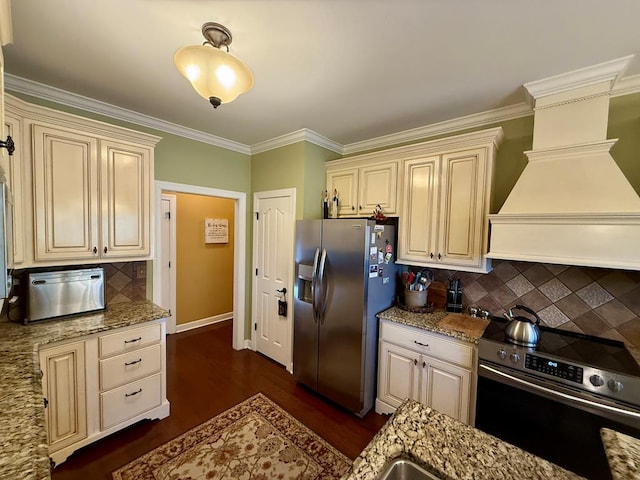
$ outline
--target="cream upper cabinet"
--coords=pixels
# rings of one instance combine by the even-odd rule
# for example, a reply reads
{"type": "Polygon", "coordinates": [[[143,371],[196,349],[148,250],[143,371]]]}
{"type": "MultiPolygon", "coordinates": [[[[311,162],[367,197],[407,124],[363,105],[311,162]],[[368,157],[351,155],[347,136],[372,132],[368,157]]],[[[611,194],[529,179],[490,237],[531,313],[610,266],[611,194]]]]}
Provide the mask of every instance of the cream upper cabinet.
{"type": "MultiPolygon", "coordinates": [[[[13,122],[19,122],[23,136],[20,140],[21,170],[16,172],[15,185],[20,184],[22,189],[13,188],[15,216],[14,225],[20,243],[23,247],[22,266],[40,265],[67,265],[82,262],[105,262],[123,260],[144,260],[152,256],[154,212],[152,186],[153,176],[154,146],[161,138],[147,134],[38,106],[7,96],[7,108],[13,122]]],[[[18,262],[20,250],[16,250],[15,262],[18,262]]]]}
{"type": "Polygon", "coordinates": [[[386,215],[393,215],[397,213],[397,179],[398,161],[390,161],[368,164],[369,159],[363,159],[359,156],[343,160],[335,160],[327,163],[327,188],[330,198],[336,190],[339,199],[338,216],[371,216],[379,204],[386,215]]]}
{"type": "Polygon", "coordinates": [[[335,191],[339,197],[338,208],[338,216],[353,216],[358,214],[357,207],[358,193],[357,189],[358,185],[358,170],[356,168],[344,170],[327,171],[327,189],[330,199],[334,196],[335,191]]]}
{"type": "Polygon", "coordinates": [[[35,248],[35,260],[76,259],[91,259],[98,256],[100,244],[99,239],[99,209],[100,201],[98,187],[98,141],[93,137],[50,126],[33,125],[32,135],[33,141],[33,165],[35,248]]]}
{"type": "Polygon", "coordinates": [[[484,271],[488,270],[485,254],[488,210],[490,198],[487,194],[487,161],[485,149],[475,149],[412,160],[404,162],[404,194],[401,215],[399,260],[437,267],[484,271]]]}
{"type": "Polygon", "coordinates": [[[11,211],[6,213],[11,215],[11,220],[7,222],[11,229],[11,236],[7,239],[8,255],[8,268],[13,268],[21,265],[24,261],[24,224],[23,179],[24,173],[22,160],[23,154],[22,147],[22,123],[20,119],[14,117],[7,113],[5,116],[5,136],[11,136],[17,146],[12,156],[4,155],[2,168],[7,178],[11,195],[11,211]]]}
{"type": "Polygon", "coordinates": [[[406,398],[411,398],[465,423],[473,424],[475,419],[473,409],[475,404],[474,385],[475,354],[473,345],[421,329],[383,320],[380,325],[378,374],[378,385],[376,405],[376,413],[392,413],[406,398]]]}
{"type": "Polygon", "coordinates": [[[500,128],[424,143],[422,152],[416,147],[411,157],[404,160],[402,170],[402,205],[400,210],[399,231],[398,263],[485,273],[491,270],[491,265],[486,256],[488,244],[488,217],[490,205],[493,168],[497,146],[503,134],[500,128]]]}
{"type": "Polygon", "coordinates": [[[102,141],[101,146],[102,169],[101,174],[102,212],[102,255],[107,256],[148,256],[150,249],[150,171],[150,152],[148,148],[143,148],[121,143],[102,141]]]}

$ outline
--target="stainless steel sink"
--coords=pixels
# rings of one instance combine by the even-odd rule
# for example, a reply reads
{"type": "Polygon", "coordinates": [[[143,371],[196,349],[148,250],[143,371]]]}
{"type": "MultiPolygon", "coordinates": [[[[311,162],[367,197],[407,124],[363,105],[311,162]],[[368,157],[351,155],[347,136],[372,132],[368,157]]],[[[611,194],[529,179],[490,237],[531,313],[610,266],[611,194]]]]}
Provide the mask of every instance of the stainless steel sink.
{"type": "Polygon", "coordinates": [[[427,471],[412,461],[404,458],[397,458],[388,464],[382,473],[378,478],[380,480],[441,480],[439,477],[427,471]]]}

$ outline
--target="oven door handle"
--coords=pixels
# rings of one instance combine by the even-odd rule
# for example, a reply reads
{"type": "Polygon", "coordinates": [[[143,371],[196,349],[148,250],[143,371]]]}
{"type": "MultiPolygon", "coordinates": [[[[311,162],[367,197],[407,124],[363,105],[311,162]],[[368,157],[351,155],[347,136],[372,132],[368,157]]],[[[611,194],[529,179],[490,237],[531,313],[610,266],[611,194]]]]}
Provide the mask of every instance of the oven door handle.
{"type": "Polygon", "coordinates": [[[543,392],[548,395],[562,398],[584,404],[596,409],[602,410],[633,417],[640,419],[640,413],[634,411],[595,402],[568,394],[556,391],[516,377],[482,363],[480,363],[479,368],[486,370],[491,373],[505,378],[529,388],[543,392]]]}

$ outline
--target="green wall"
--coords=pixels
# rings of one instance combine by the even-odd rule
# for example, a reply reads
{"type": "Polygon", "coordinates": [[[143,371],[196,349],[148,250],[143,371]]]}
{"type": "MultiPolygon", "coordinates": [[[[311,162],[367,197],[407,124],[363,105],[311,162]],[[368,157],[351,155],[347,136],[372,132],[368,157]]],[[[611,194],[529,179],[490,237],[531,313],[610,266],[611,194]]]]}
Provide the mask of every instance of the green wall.
{"type": "Polygon", "coordinates": [[[296,218],[321,218],[322,214],[321,205],[326,184],[326,172],[325,161],[337,158],[339,155],[332,151],[308,142],[298,142],[298,143],[285,146],[261,153],[252,156],[251,175],[252,192],[257,192],[289,188],[296,188],[296,218]]]}

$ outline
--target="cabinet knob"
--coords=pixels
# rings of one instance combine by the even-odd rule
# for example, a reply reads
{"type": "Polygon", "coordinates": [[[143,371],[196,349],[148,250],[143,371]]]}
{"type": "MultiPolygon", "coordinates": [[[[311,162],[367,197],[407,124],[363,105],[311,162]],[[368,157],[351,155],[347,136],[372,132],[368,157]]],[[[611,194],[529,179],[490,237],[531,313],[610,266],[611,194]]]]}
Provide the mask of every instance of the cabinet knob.
{"type": "Polygon", "coordinates": [[[431,251],[429,255],[432,260],[434,256],[434,255],[431,251]]]}
{"type": "Polygon", "coordinates": [[[352,206],[352,211],[355,210],[355,206],[352,206]]]}
{"type": "MultiPolygon", "coordinates": [[[[441,260],[442,256],[439,252],[438,255],[438,260],[441,260]]],[[[105,249],[106,251],[106,246],[105,249]]]]}
{"type": "Polygon", "coordinates": [[[97,247],[94,246],[93,249],[93,253],[96,254],[97,254],[97,247]]]}
{"type": "Polygon", "coordinates": [[[103,252],[104,250],[104,254],[106,254],[108,250],[108,249],[105,245],[103,252]]]}
{"type": "Polygon", "coordinates": [[[414,359],[414,365],[417,366],[418,360],[416,359],[414,359]]]}
{"type": "Polygon", "coordinates": [[[426,363],[424,360],[422,363],[422,367],[425,368],[426,368],[426,363]]]}

